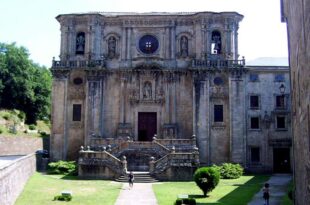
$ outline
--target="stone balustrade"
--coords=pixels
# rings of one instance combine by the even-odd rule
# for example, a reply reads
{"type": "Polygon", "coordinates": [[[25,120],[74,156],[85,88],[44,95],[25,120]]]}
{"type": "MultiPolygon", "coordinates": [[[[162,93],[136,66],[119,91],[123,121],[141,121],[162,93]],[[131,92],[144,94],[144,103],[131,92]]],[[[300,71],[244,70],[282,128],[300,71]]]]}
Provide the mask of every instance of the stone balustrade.
{"type": "Polygon", "coordinates": [[[105,61],[103,60],[77,60],[63,61],[59,61],[53,60],[52,63],[52,68],[53,70],[58,69],[78,68],[88,68],[97,67],[104,68],[105,66],[105,61]]]}
{"type": "Polygon", "coordinates": [[[192,68],[237,68],[244,67],[245,65],[245,60],[244,58],[241,60],[220,60],[222,59],[214,60],[204,60],[196,59],[192,60],[192,68]]]}

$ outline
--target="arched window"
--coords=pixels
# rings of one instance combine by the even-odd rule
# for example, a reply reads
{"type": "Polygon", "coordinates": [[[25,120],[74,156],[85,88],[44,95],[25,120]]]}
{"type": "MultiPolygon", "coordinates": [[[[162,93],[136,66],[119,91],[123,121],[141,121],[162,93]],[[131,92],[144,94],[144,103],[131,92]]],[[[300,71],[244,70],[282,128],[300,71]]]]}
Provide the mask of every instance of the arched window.
{"type": "Polygon", "coordinates": [[[221,54],[221,33],[218,31],[214,31],[212,32],[211,43],[211,54],[221,54]]]}
{"type": "Polygon", "coordinates": [[[112,58],[111,59],[115,57],[116,53],[116,38],[113,36],[112,36],[108,38],[108,58],[112,58]]]}
{"type": "Polygon", "coordinates": [[[76,37],[76,54],[84,54],[85,52],[85,33],[83,32],[79,32],[76,37]]]}
{"type": "Polygon", "coordinates": [[[187,57],[188,55],[188,38],[186,36],[182,36],[180,39],[180,56],[183,57],[187,57]]]}

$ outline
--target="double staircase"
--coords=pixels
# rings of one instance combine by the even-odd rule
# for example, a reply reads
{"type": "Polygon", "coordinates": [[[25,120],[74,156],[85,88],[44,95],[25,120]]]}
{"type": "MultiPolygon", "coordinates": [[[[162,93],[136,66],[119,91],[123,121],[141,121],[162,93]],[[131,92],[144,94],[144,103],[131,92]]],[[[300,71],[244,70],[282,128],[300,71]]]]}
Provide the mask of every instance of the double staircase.
{"type": "MultiPolygon", "coordinates": [[[[134,173],[133,171],[134,179],[134,183],[153,183],[158,182],[158,180],[151,176],[149,172],[139,172],[135,171],[134,173]]],[[[126,183],[128,182],[128,174],[130,173],[125,174],[127,175],[121,175],[119,178],[115,179],[117,182],[121,182],[126,183]]]]}
{"type": "Polygon", "coordinates": [[[153,141],[149,142],[134,141],[129,138],[125,139],[117,138],[92,138],[90,144],[87,148],[81,147],[79,155],[79,176],[84,177],[90,177],[110,179],[114,179],[121,182],[128,182],[127,176],[129,171],[134,171],[135,181],[137,183],[148,183],[157,181],[155,178],[162,180],[174,180],[192,178],[192,174],[199,165],[199,154],[195,138],[187,139],[158,139],[154,138],[153,141]]]}

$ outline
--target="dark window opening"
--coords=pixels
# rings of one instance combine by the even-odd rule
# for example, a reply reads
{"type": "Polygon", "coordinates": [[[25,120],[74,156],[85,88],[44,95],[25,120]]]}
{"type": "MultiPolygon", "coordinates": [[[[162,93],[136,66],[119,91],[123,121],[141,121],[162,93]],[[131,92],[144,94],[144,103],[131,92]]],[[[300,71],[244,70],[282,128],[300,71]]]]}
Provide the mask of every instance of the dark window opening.
{"type": "Polygon", "coordinates": [[[81,32],[77,34],[76,39],[76,54],[84,54],[85,52],[85,33],[83,32],[81,32]]]}
{"type": "Polygon", "coordinates": [[[211,54],[221,54],[221,33],[218,31],[213,31],[212,34],[211,50],[211,54]]]}
{"type": "Polygon", "coordinates": [[[278,74],[276,75],[275,76],[275,82],[284,82],[285,80],[285,78],[283,74],[278,74]]]}
{"type": "Polygon", "coordinates": [[[73,83],[76,85],[81,85],[83,83],[83,79],[79,77],[73,79],[73,83]]]}
{"type": "Polygon", "coordinates": [[[252,95],[254,96],[250,96],[250,108],[254,109],[258,109],[259,107],[259,96],[258,96],[252,95]]]}
{"type": "Polygon", "coordinates": [[[280,96],[276,96],[276,108],[280,109],[284,109],[285,107],[285,96],[283,95],[278,95],[280,96]]]}
{"type": "Polygon", "coordinates": [[[73,119],[72,117],[73,121],[81,121],[81,104],[73,104],[73,119]]]}
{"type": "Polygon", "coordinates": [[[214,105],[214,122],[223,122],[223,105],[214,105]]]}
{"type": "Polygon", "coordinates": [[[252,129],[259,129],[259,117],[251,117],[250,122],[251,122],[250,127],[252,129]]]}
{"type": "Polygon", "coordinates": [[[286,128],[285,123],[285,117],[283,116],[277,116],[277,128],[280,129],[285,129],[286,128]]]}
{"type": "Polygon", "coordinates": [[[250,74],[250,78],[249,76],[251,82],[255,82],[259,80],[258,75],[256,74],[250,74]]]}
{"type": "Polygon", "coordinates": [[[260,162],[260,149],[257,147],[252,147],[251,150],[251,162],[258,163],[256,162],[260,162]]]}

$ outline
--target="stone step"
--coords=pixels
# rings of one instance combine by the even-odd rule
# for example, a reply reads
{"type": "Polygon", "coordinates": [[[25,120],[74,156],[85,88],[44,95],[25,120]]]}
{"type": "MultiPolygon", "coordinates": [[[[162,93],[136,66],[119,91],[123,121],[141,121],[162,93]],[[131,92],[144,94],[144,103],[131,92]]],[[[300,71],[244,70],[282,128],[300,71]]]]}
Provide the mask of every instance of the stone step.
{"type": "MultiPolygon", "coordinates": [[[[150,172],[133,172],[134,176],[134,183],[153,183],[158,182],[158,180],[152,177],[149,173],[150,172]]],[[[123,175],[121,176],[114,181],[120,182],[127,183],[128,183],[128,175],[123,175]]]]}

